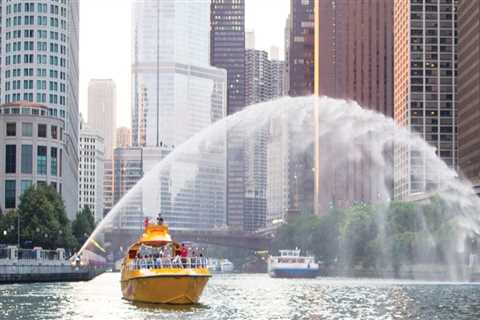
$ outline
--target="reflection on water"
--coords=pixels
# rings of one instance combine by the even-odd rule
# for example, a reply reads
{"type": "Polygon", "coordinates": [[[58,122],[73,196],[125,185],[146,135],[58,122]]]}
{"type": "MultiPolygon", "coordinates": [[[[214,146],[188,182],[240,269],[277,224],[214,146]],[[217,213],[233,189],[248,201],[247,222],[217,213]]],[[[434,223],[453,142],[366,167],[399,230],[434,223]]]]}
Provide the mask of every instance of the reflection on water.
{"type": "Polygon", "coordinates": [[[404,282],[377,280],[326,279],[304,280],[271,279],[266,275],[221,275],[212,277],[198,306],[164,306],[132,303],[121,299],[119,280],[119,274],[105,274],[89,282],[81,283],[37,284],[0,286],[0,319],[188,319],[382,319],[478,319],[480,314],[480,285],[464,284],[404,282]]]}

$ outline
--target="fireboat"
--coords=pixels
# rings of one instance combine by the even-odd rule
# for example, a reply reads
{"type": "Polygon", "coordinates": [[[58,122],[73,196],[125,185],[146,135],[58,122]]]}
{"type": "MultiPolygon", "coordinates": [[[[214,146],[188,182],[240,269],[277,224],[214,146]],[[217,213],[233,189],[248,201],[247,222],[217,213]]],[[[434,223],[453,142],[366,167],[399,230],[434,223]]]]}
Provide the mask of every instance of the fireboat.
{"type": "Polygon", "coordinates": [[[189,255],[186,247],[173,241],[169,233],[168,227],[164,222],[160,214],[155,225],[146,220],[143,234],[134,244],[129,247],[128,252],[123,260],[121,270],[121,286],[123,298],[130,301],[146,303],[167,304],[197,304],[205,286],[211,276],[207,267],[207,259],[201,255],[197,256],[189,255]]]}

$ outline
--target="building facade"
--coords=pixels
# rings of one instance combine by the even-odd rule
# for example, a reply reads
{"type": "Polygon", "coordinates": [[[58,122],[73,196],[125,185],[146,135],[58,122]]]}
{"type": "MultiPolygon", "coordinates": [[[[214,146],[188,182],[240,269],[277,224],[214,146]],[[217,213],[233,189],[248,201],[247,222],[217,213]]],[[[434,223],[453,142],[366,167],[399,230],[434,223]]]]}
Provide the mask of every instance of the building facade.
{"type": "Polygon", "coordinates": [[[288,58],[289,90],[288,94],[291,96],[303,96],[313,94],[314,70],[314,65],[313,61],[314,57],[314,0],[290,0],[289,34],[288,58]]]}
{"type": "Polygon", "coordinates": [[[246,81],[245,90],[245,99],[246,105],[250,105],[261,102],[270,100],[272,98],[271,63],[268,57],[268,53],[263,50],[257,50],[247,49],[245,53],[245,77],[246,81]]]}
{"type": "MultiPolygon", "coordinates": [[[[212,0],[210,11],[211,16],[210,21],[211,26],[210,47],[210,61],[213,66],[227,70],[227,116],[242,110],[245,106],[245,47],[246,43],[245,30],[245,0],[212,0]]],[[[243,229],[244,198],[244,154],[242,150],[242,132],[230,130],[227,137],[227,223],[231,229],[243,229]]],[[[247,45],[254,45],[254,32],[247,45]]]]}
{"type": "MultiPolygon", "coordinates": [[[[133,84],[132,143],[134,147],[159,148],[159,155],[165,150],[172,151],[200,131],[225,116],[227,111],[227,71],[210,66],[210,3],[206,1],[187,2],[179,0],[166,0],[164,1],[135,1],[133,8],[133,51],[132,76],[133,84]]],[[[225,147],[225,141],[221,141],[211,154],[199,152],[176,162],[175,169],[158,177],[162,182],[168,174],[169,183],[161,188],[156,210],[162,208],[162,212],[173,228],[195,228],[202,218],[210,224],[198,224],[202,228],[210,228],[216,225],[225,224],[226,217],[225,198],[225,147]],[[201,184],[212,184],[218,187],[218,193],[201,193],[201,184]],[[185,177],[185,171],[196,165],[195,174],[185,177]],[[180,186],[186,182],[186,177],[192,187],[184,188],[180,186]],[[199,205],[209,201],[208,207],[199,205]],[[216,173],[208,175],[209,170],[216,173]],[[168,202],[172,205],[164,206],[168,202]]],[[[156,161],[162,161],[161,156],[156,161]]]]}
{"type": "MultiPolygon", "coordinates": [[[[298,0],[290,0],[290,13],[286,21],[285,34],[285,48],[286,80],[285,87],[289,96],[301,96],[312,95],[314,90],[314,9],[315,5],[314,0],[296,1],[298,0]]],[[[313,209],[314,179],[312,169],[314,166],[313,148],[303,155],[292,158],[289,164],[289,180],[288,185],[290,202],[288,211],[295,212],[306,212],[311,213],[313,209]]],[[[294,128],[289,128],[290,135],[289,141],[295,141],[295,137],[296,131],[301,137],[301,132],[304,128],[298,128],[299,132],[294,128]]]]}
{"type": "Polygon", "coordinates": [[[477,189],[480,185],[480,115],[479,111],[480,103],[480,61],[478,57],[480,56],[480,25],[478,22],[480,15],[480,2],[476,1],[460,1],[458,4],[458,78],[457,82],[458,88],[458,100],[457,104],[458,116],[457,120],[458,128],[458,147],[459,167],[467,179],[469,179],[477,189]]]}
{"type": "MultiPolygon", "coordinates": [[[[277,186],[272,184],[283,180],[278,175],[282,176],[286,173],[282,169],[287,162],[286,154],[289,150],[278,141],[286,131],[279,132],[270,132],[270,127],[266,126],[246,135],[244,145],[245,201],[243,229],[247,231],[254,231],[267,226],[267,221],[271,221],[268,216],[269,201],[277,201],[278,196],[273,189],[269,192],[269,188],[283,188],[283,186],[277,186]]],[[[267,52],[262,50],[256,50],[246,49],[246,103],[249,105],[267,101],[283,96],[283,76],[284,62],[277,60],[269,61],[267,52]]],[[[272,125],[276,125],[276,119],[272,121],[272,125]]]]}
{"type": "MultiPolygon", "coordinates": [[[[114,204],[118,203],[137,183],[144,176],[143,167],[143,152],[141,148],[116,148],[114,151],[114,159],[113,174],[115,183],[114,184],[113,194],[114,204]]],[[[115,227],[128,230],[131,229],[136,230],[141,228],[144,217],[143,213],[142,196],[141,189],[139,193],[132,196],[127,205],[120,209],[125,211],[118,215],[115,223],[115,227]]]]}
{"type": "Polygon", "coordinates": [[[95,222],[102,220],[104,215],[104,198],[103,194],[104,182],[104,140],[99,130],[91,128],[82,121],[80,129],[80,148],[79,177],[79,211],[85,208],[89,208],[95,218],[95,222]]]}
{"type": "Polygon", "coordinates": [[[105,146],[105,159],[113,159],[113,150],[116,145],[117,111],[116,90],[115,82],[111,79],[93,79],[89,81],[88,88],[88,126],[99,131],[104,138],[105,146]]]}
{"type": "Polygon", "coordinates": [[[88,90],[88,126],[99,131],[100,135],[104,138],[104,167],[103,171],[104,175],[103,180],[104,185],[103,189],[104,202],[103,206],[104,210],[104,214],[108,213],[113,206],[113,190],[114,186],[113,165],[113,151],[116,144],[116,121],[117,113],[116,86],[113,80],[109,79],[93,79],[89,81],[88,90]]]}
{"type": "Polygon", "coordinates": [[[116,129],[116,147],[119,148],[126,148],[130,146],[131,146],[131,129],[127,127],[121,127],[116,129]]]}
{"type": "MultiPolygon", "coordinates": [[[[393,0],[350,1],[346,0],[315,0],[315,81],[314,86],[316,95],[357,101],[364,108],[374,110],[389,117],[393,116],[393,0]]],[[[347,207],[359,202],[372,202],[390,198],[392,174],[385,168],[377,168],[367,156],[359,160],[345,160],[344,157],[332,164],[328,161],[322,161],[322,151],[330,148],[327,137],[321,141],[317,138],[315,153],[315,197],[316,212],[322,212],[332,205],[347,207]]],[[[320,125],[316,120],[315,125],[320,125]]]]}
{"type": "MultiPolygon", "coordinates": [[[[65,176],[64,167],[64,155],[66,143],[66,138],[64,133],[65,122],[62,118],[51,115],[47,106],[37,104],[29,102],[15,102],[0,106],[0,139],[1,143],[0,154],[0,211],[5,212],[18,207],[21,194],[29,187],[35,185],[50,185],[60,194],[66,202],[76,203],[78,199],[65,199],[71,194],[65,192],[65,179],[70,178],[65,176]]],[[[70,220],[75,216],[68,212],[70,220]]]]}
{"type": "Polygon", "coordinates": [[[40,0],[35,2],[22,0],[3,1],[0,12],[1,22],[1,69],[0,86],[3,92],[0,96],[0,104],[18,103],[22,101],[43,105],[47,107],[48,116],[58,118],[64,122],[64,145],[62,155],[63,166],[62,179],[62,195],[69,218],[74,218],[78,208],[78,168],[79,158],[78,153],[79,131],[78,81],[79,73],[78,61],[79,45],[79,0],[40,0]]]}
{"type": "MultiPolygon", "coordinates": [[[[449,166],[453,168],[457,167],[456,97],[457,49],[457,0],[430,1],[422,0],[395,1],[394,12],[394,117],[397,123],[419,134],[431,145],[436,148],[437,155],[449,166]]],[[[429,173],[425,157],[421,152],[411,152],[408,146],[395,146],[394,192],[395,199],[408,199],[411,195],[426,193],[434,189],[437,182],[435,177],[429,173]]]]}

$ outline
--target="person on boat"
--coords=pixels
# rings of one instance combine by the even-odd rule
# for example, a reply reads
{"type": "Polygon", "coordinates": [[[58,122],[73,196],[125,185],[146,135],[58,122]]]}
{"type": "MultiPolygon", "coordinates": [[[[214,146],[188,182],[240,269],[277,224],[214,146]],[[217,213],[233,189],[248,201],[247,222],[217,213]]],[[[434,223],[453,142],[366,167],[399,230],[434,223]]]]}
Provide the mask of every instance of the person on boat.
{"type": "Polygon", "coordinates": [[[158,213],[157,218],[157,225],[163,225],[164,221],[163,217],[162,217],[161,213],[158,213]]]}
{"type": "Polygon", "coordinates": [[[188,250],[188,248],[184,245],[186,244],[182,244],[181,251],[180,249],[180,254],[183,266],[185,268],[187,264],[188,250]]]}

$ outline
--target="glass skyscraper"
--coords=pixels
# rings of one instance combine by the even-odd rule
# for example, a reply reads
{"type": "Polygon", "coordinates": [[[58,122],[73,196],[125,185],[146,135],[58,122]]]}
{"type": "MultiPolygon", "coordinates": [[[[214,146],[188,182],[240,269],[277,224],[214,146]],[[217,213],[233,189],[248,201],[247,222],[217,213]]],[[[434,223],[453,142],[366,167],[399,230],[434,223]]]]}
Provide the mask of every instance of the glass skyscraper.
{"type": "MultiPolygon", "coordinates": [[[[206,0],[189,2],[178,0],[163,0],[161,1],[135,1],[133,8],[133,50],[132,77],[133,101],[132,124],[132,144],[136,147],[153,147],[172,151],[200,131],[226,115],[226,103],[227,77],[226,70],[210,67],[210,2],[206,0]]],[[[216,226],[223,226],[226,221],[225,196],[226,170],[225,139],[221,139],[220,143],[206,152],[198,150],[189,154],[179,155],[172,165],[157,178],[165,183],[158,183],[158,194],[143,199],[144,215],[157,214],[153,210],[158,209],[165,215],[170,225],[175,228],[201,228],[206,229],[216,226]]]]}
{"type": "MultiPolygon", "coordinates": [[[[456,94],[457,54],[456,50],[457,36],[457,0],[428,1],[424,0],[395,1],[394,13],[394,119],[401,125],[417,133],[436,149],[437,155],[449,166],[453,168],[457,167],[456,94]]],[[[438,182],[435,173],[430,172],[426,157],[420,152],[410,150],[408,146],[395,145],[394,196],[398,199],[407,199],[416,194],[422,194],[434,191],[438,182]]]]}

